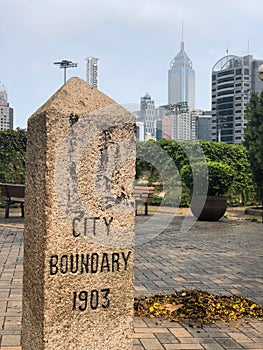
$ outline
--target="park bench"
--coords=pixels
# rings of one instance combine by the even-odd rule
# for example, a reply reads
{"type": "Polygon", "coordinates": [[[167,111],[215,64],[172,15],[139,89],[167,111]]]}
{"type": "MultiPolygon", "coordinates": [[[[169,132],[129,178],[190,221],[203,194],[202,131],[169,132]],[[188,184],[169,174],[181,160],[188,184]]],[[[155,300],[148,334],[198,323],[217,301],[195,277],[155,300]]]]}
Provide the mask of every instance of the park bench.
{"type": "Polygon", "coordinates": [[[148,215],[148,206],[149,200],[153,195],[154,191],[154,187],[142,186],[135,186],[134,188],[135,206],[135,214],[137,215],[139,205],[144,205],[145,211],[144,209],[145,215],[148,215]]]}
{"type": "Polygon", "coordinates": [[[9,218],[9,210],[11,205],[16,203],[20,204],[21,208],[21,214],[23,218],[24,216],[24,206],[25,190],[25,186],[21,184],[14,184],[0,183],[0,188],[2,196],[6,202],[5,211],[5,218],[9,218]]]}

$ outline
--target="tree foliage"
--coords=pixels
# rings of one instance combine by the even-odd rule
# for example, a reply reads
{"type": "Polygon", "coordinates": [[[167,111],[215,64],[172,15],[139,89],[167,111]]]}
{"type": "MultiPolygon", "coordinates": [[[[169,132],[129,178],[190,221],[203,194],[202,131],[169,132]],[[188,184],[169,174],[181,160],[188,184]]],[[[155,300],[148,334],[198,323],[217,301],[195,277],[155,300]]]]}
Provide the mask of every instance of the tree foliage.
{"type": "MultiPolygon", "coordinates": [[[[210,162],[219,162],[221,166],[230,166],[234,175],[233,180],[228,192],[229,202],[234,205],[242,204],[249,205],[255,203],[255,189],[246,148],[241,145],[235,145],[227,144],[222,142],[216,143],[204,141],[196,142],[180,142],[165,139],[158,141],[139,142],[137,145],[137,155],[139,159],[137,161],[137,178],[143,179],[144,181],[161,188],[160,181],[163,181],[158,173],[157,169],[163,166],[167,166],[159,150],[163,150],[168,154],[170,161],[174,162],[181,176],[171,179],[170,177],[169,181],[174,181],[175,189],[175,196],[178,191],[178,185],[183,186],[181,198],[181,205],[188,205],[190,201],[190,196],[189,189],[182,180],[181,175],[182,168],[185,166],[191,167],[196,163],[205,161],[210,162]],[[145,159],[155,159],[155,166],[144,160],[142,155],[146,155],[145,159]]],[[[171,198],[170,203],[172,206],[172,192],[166,195],[171,198]]],[[[158,201],[156,195],[154,198],[156,204],[158,201]]]]}
{"type": "Polygon", "coordinates": [[[231,166],[220,162],[210,161],[205,162],[197,162],[192,165],[192,167],[189,165],[184,165],[181,171],[182,180],[185,184],[191,191],[191,193],[195,192],[195,195],[206,195],[212,196],[221,195],[225,195],[229,190],[234,178],[234,172],[231,166]],[[200,183],[195,191],[193,181],[195,175],[200,183]],[[204,189],[208,191],[206,192],[204,189]]]}
{"type": "Polygon", "coordinates": [[[25,130],[19,129],[14,130],[0,131],[0,182],[11,183],[19,183],[23,184],[25,180],[25,164],[26,146],[27,134],[25,130]]]}
{"type": "Polygon", "coordinates": [[[257,192],[262,202],[263,200],[263,90],[260,95],[255,94],[257,93],[252,93],[250,100],[246,107],[246,116],[248,123],[245,132],[245,139],[244,144],[248,152],[249,157],[253,176],[257,188],[257,192]]]}

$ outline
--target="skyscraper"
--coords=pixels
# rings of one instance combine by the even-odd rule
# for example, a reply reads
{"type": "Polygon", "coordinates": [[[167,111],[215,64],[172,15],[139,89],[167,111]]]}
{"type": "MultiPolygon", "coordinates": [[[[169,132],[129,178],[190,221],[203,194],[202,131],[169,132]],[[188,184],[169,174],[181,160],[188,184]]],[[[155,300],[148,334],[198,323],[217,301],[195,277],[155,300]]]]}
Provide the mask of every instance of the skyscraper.
{"type": "Polygon", "coordinates": [[[96,88],[98,87],[98,58],[91,57],[87,57],[86,60],[87,64],[86,69],[86,81],[91,85],[96,88]]]}
{"type": "Polygon", "coordinates": [[[10,107],[8,102],[7,101],[7,94],[5,86],[0,83],[0,130],[4,130],[13,129],[13,108],[10,107]]]}
{"type": "Polygon", "coordinates": [[[192,67],[192,62],[186,53],[184,49],[184,42],[182,39],[181,43],[181,47],[179,52],[170,63],[170,68],[168,72],[168,104],[175,104],[185,102],[187,102],[189,109],[194,109],[195,101],[195,72],[192,67]]]}
{"type": "Polygon", "coordinates": [[[151,97],[152,96],[147,93],[140,99],[140,121],[144,122],[145,128],[145,133],[152,136],[155,136],[155,104],[151,97]]]}
{"type": "Polygon", "coordinates": [[[243,57],[239,57],[234,55],[227,55],[219,60],[214,66],[212,70],[212,141],[220,141],[232,144],[238,144],[242,142],[246,125],[245,112],[246,104],[249,100],[251,91],[259,93],[263,90],[263,82],[259,80],[256,73],[258,68],[263,62],[263,60],[255,60],[251,54],[243,57]]]}

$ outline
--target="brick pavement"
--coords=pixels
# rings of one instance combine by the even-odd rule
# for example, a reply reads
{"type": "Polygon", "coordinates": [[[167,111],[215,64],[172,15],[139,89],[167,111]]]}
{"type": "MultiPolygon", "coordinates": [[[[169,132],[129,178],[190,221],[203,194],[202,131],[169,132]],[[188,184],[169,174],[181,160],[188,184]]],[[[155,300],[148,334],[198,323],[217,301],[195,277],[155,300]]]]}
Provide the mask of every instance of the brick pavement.
{"type": "MultiPolygon", "coordinates": [[[[259,222],[252,221],[229,214],[229,219],[224,218],[218,222],[196,222],[188,232],[181,232],[184,216],[176,217],[166,229],[152,240],[141,244],[137,244],[136,251],[135,278],[135,290],[137,294],[169,293],[175,290],[194,288],[205,290],[212,293],[228,295],[234,294],[250,298],[263,305],[263,225],[259,222]]],[[[143,232],[137,232],[137,237],[141,235],[146,238],[148,229],[152,235],[155,226],[143,227],[143,232]]],[[[137,219],[137,228],[141,222],[146,222],[153,219],[140,215],[137,219]]],[[[162,218],[169,214],[162,213],[162,218]]]]}
{"type": "MultiPolygon", "coordinates": [[[[153,240],[137,245],[136,250],[135,275],[135,295],[162,292],[170,292],[186,288],[197,288],[220,294],[236,294],[250,297],[263,305],[262,263],[263,231],[261,224],[230,214],[228,218],[216,223],[197,222],[188,232],[182,233],[181,228],[184,217],[180,216],[173,220],[163,233],[157,235],[153,234],[155,227],[150,223],[149,227],[140,225],[150,219],[142,216],[137,217],[137,236],[154,236],[153,240]]],[[[210,325],[200,326],[193,324],[181,324],[177,322],[144,318],[135,318],[134,350],[156,350],[160,349],[169,350],[177,349],[229,350],[245,349],[256,350],[263,350],[263,320],[243,320],[227,324],[221,323],[210,325]]],[[[21,219],[12,217],[8,220],[0,219],[0,350],[21,350],[20,343],[21,330],[23,253],[22,247],[23,233],[23,223],[21,219]]],[[[153,213],[149,218],[153,220],[153,213]]]]}

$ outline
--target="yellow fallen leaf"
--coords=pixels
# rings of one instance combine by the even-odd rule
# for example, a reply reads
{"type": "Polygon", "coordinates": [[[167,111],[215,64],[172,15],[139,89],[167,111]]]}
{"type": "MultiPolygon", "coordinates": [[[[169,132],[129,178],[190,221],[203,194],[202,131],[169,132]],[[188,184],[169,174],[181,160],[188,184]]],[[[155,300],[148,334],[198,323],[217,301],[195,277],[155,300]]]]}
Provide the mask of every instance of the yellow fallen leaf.
{"type": "Polygon", "coordinates": [[[155,311],[155,309],[152,305],[149,309],[149,313],[150,311],[151,313],[155,311]]]}
{"type": "Polygon", "coordinates": [[[178,310],[184,306],[184,304],[176,304],[178,305],[170,304],[165,304],[164,307],[166,309],[171,313],[178,310]]]}

